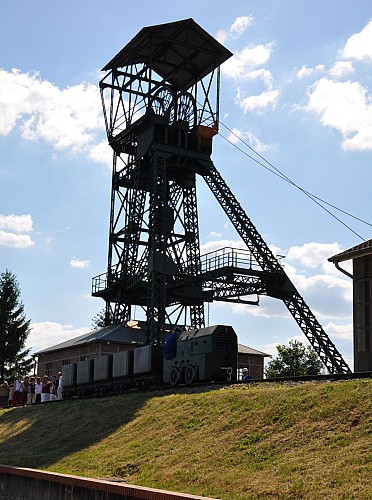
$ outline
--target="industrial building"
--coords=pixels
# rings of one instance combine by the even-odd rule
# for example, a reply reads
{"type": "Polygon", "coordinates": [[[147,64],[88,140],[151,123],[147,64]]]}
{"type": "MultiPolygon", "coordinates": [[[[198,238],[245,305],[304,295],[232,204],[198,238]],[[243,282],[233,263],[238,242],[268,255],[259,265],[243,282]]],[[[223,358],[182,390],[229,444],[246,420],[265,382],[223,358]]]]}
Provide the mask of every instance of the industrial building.
{"type": "Polygon", "coordinates": [[[372,326],[371,322],[372,314],[372,239],[371,239],[348,249],[328,259],[331,262],[335,264],[336,268],[345,274],[353,280],[353,332],[354,354],[354,372],[361,372],[372,371],[372,326]],[[344,262],[352,259],[352,274],[340,267],[340,263],[344,262]]]}

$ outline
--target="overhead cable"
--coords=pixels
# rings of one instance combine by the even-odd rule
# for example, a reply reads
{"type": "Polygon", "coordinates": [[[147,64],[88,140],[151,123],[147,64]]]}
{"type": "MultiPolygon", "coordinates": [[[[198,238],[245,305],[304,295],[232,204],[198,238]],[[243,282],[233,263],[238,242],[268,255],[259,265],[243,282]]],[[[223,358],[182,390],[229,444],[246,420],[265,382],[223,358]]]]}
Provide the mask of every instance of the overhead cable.
{"type": "Polygon", "coordinates": [[[293,186],[299,190],[336,220],[353,233],[359,238],[364,241],[365,239],[338,217],[324,206],[321,204],[323,203],[336,210],[356,220],[372,227],[372,224],[359,218],[311,193],[300,186],[293,181],[260,154],[237,134],[223,123],[219,121],[219,123],[247,147],[265,163],[263,163],[256,158],[252,156],[238,146],[228,138],[224,136],[219,132],[219,135],[226,141],[242,153],[267,170],[293,186]]]}

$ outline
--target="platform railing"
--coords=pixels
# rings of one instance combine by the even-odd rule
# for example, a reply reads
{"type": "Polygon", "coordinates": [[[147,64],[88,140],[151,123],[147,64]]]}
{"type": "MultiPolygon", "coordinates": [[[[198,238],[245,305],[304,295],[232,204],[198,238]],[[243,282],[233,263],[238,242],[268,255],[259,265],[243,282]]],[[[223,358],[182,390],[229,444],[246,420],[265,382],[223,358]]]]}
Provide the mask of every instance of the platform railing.
{"type": "Polygon", "coordinates": [[[251,269],[255,268],[260,269],[249,250],[232,248],[233,247],[225,247],[220,249],[210,252],[201,256],[201,271],[206,272],[213,271],[224,268],[230,268],[251,269]]]}
{"type": "MultiPolygon", "coordinates": [[[[200,257],[200,268],[202,274],[220,269],[232,268],[237,269],[260,269],[249,250],[232,248],[233,247],[225,247],[205,254],[200,257]]],[[[110,277],[107,272],[100,274],[92,279],[92,293],[93,295],[106,289],[108,285],[117,282],[120,278],[115,266],[113,266],[110,271],[110,277]]],[[[128,279],[128,287],[133,287],[146,276],[145,270],[142,271],[128,279]]]]}

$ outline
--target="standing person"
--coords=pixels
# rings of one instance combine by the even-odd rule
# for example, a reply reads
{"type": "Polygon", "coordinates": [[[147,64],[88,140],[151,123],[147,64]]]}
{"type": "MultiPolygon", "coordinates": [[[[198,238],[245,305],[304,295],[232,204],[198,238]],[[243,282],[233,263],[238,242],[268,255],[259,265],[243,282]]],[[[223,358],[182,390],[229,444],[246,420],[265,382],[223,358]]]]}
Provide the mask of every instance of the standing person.
{"type": "Polygon", "coordinates": [[[14,391],[14,382],[12,386],[10,386],[10,390],[8,398],[8,405],[9,407],[12,406],[14,391]]]}
{"type": "Polygon", "coordinates": [[[29,376],[25,376],[23,383],[22,397],[22,401],[23,405],[25,405],[27,404],[29,391],[30,389],[29,376]]]}
{"type": "Polygon", "coordinates": [[[36,378],[35,389],[35,403],[41,403],[41,399],[42,387],[41,379],[38,375],[36,378]]]}
{"type": "Polygon", "coordinates": [[[28,396],[27,404],[34,404],[36,400],[35,387],[35,377],[31,377],[30,380],[30,384],[28,396]]]}
{"type": "Polygon", "coordinates": [[[54,401],[56,398],[56,392],[55,381],[54,381],[50,383],[50,394],[49,401],[54,401]]]}
{"type": "Polygon", "coordinates": [[[8,406],[9,395],[10,391],[10,387],[7,381],[4,381],[0,386],[0,408],[8,406]]]}
{"type": "Polygon", "coordinates": [[[43,378],[41,394],[41,402],[48,402],[50,399],[50,395],[52,382],[50,381],[48,376],[46,374],[43,378]]]}
{"type": "Polygon", "coordinates": [[[57,396],[57,399],[60,400],[64,399],[63,398],[63,393],[62,376],[62,372],[59,372],[58,375],[57,396]]]}
{"type": "Polygon", "coordinates": [[[23,401],[23,393],[22,395],[23,389],[23,384],[22,377],[18,376],[15,381],[14,383],[14,387],[13,398],[12,403],[14,406],[21,405],[23,401]]]}
{"type": "Polygon", "coordinates": [[[164,357],[167,360],[169,360],[176,357],[177,351],[177,342],[180,335],[182,331],[180,327],[175,327],[172,333],[168,338],[165,343],[163,351],[164,357]]]}

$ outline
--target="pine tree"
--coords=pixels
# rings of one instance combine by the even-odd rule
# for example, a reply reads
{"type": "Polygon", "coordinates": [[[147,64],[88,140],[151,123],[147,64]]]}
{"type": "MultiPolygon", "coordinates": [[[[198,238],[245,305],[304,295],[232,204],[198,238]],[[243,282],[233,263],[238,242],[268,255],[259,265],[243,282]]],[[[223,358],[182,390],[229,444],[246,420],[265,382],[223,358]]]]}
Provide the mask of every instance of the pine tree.
{"type": "Polygon", "coordinates": [[[14,377],[17,373],[24,374],[28,371],[31,360],[27,359],[30,349],[24,349],[27,338],[30,332],[30,320],[26,320],[23,304],[20,299],[20,288],[15,275],[7,270],[0,275],[0,380],[3,381],[5,376],[10,377],[14,377]]]}
{"type": "Polygon", "coordinates": [[[107,323],[106,325],[106,309],[105,307],[99,311],[92,319],[92,325],[94,329],[99,329],[112,324],[113,322],[113,316],[110,310],[108,325],[107,323]]]}
{"type": "Polygon", "coordinates": [[[301,342],[289,340],[289,346],[281,345],[277,345],[278,356],[269,362],[265,372],[267,378],[287,377],[309,375],[316,375],[322,373],[323,364],[314,350],[310,347],[306,347],[301,342]]]}
{"type": "Polygon", "coordinates": [[[92,318],[92,325],[94,329],[97,329],[105,327],[105,308],[104,308],[96,314],[97,315],[92,318]]]}

